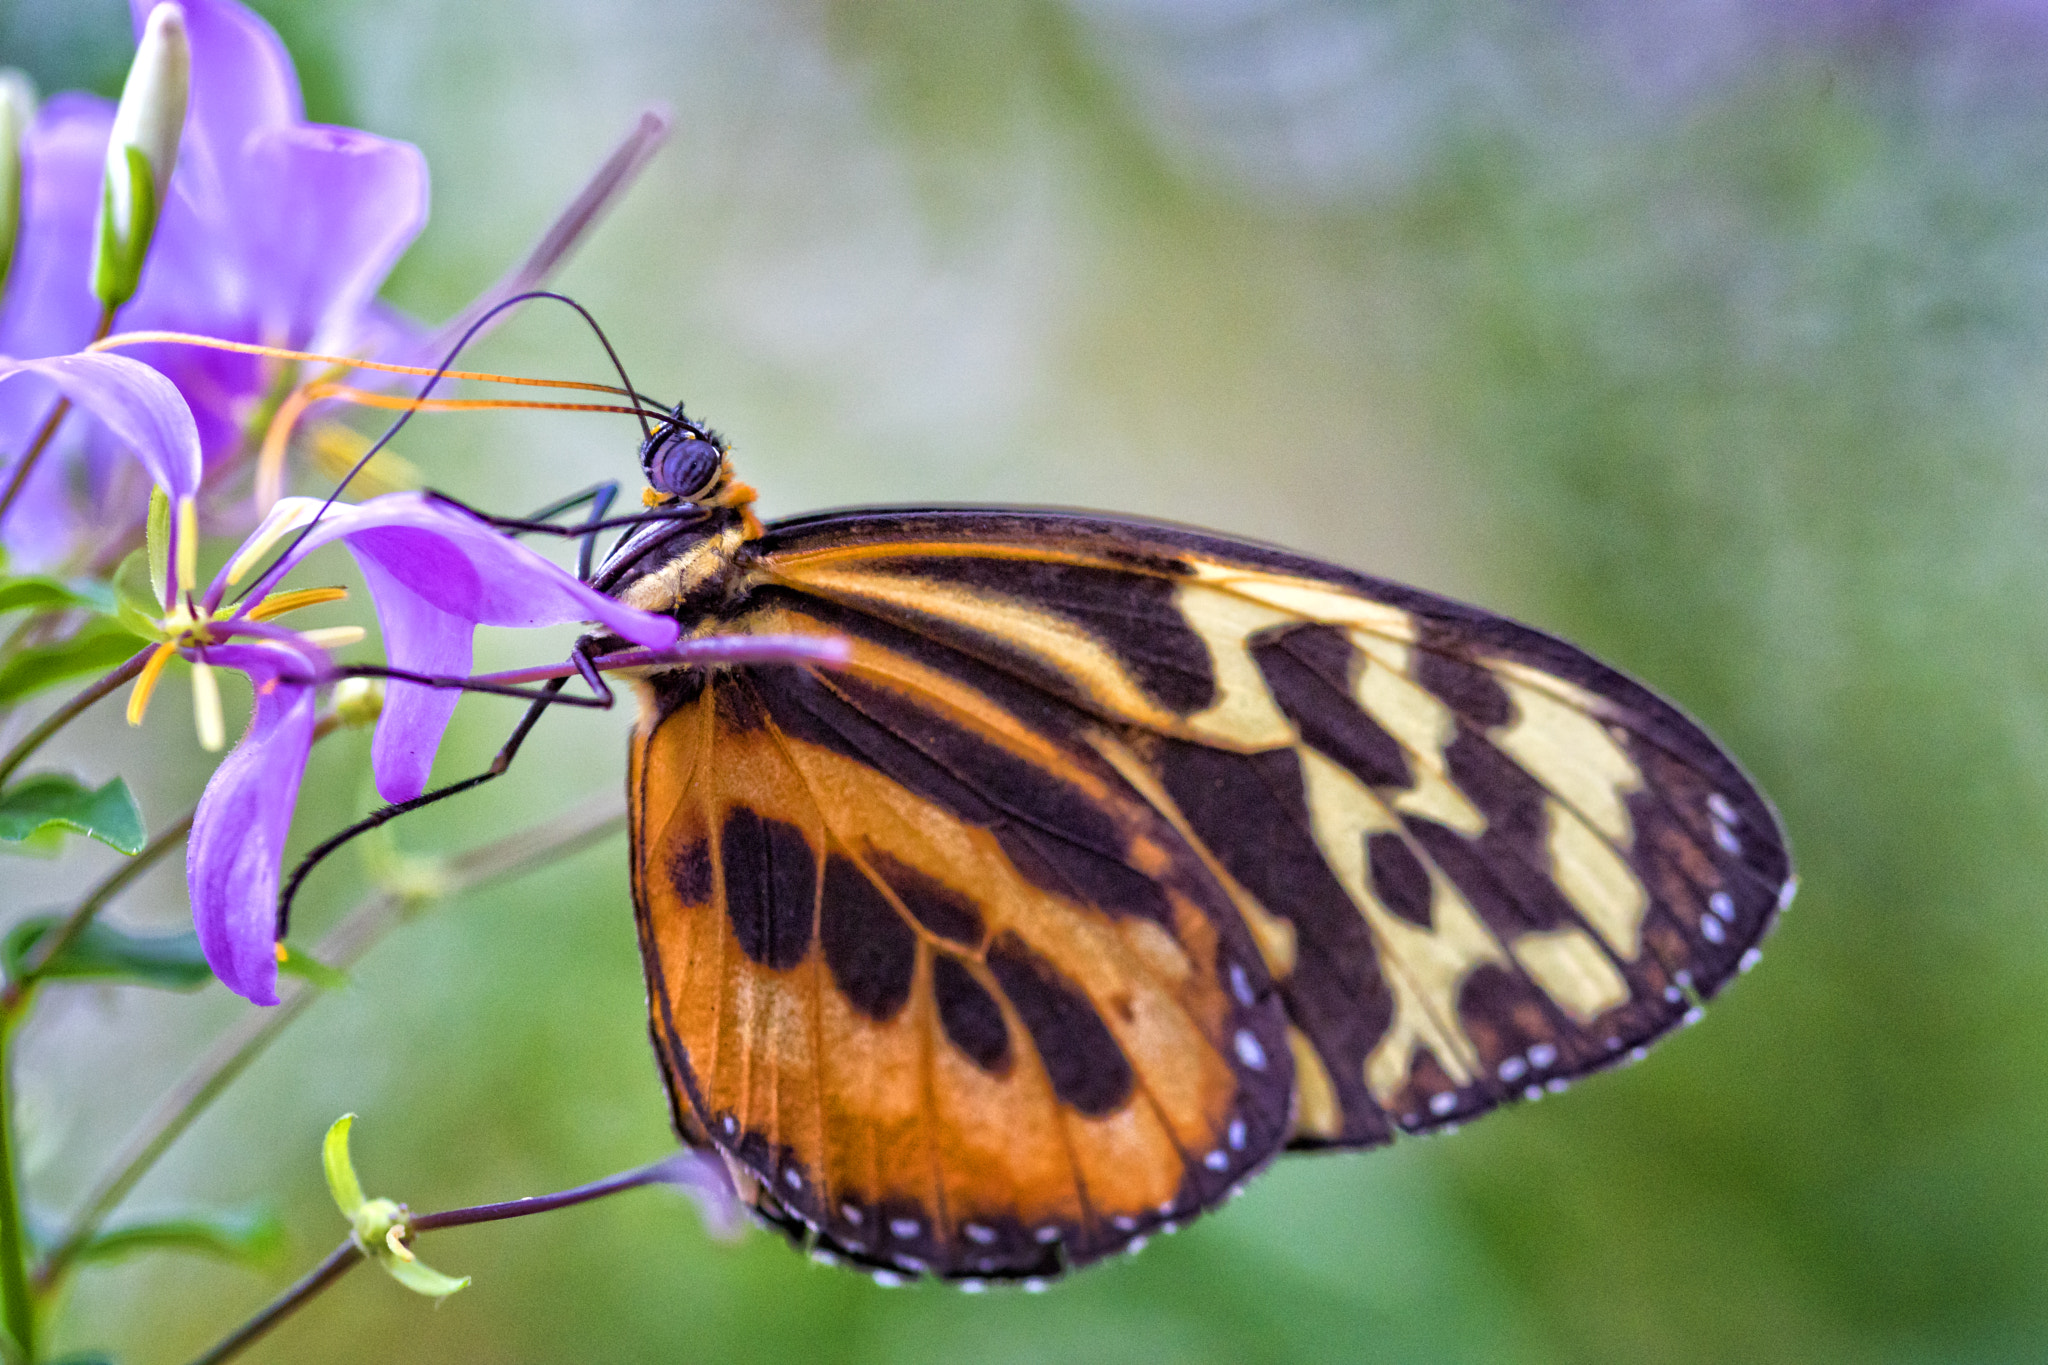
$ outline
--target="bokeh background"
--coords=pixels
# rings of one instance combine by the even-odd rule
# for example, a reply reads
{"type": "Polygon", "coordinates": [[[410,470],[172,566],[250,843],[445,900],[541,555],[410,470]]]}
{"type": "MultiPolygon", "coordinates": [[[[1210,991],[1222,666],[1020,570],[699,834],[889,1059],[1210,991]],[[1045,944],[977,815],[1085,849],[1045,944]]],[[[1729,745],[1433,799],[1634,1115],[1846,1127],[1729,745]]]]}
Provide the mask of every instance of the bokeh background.
{"type": "MultiPolygon", "coordinates": [[[[1805,881],[1757,972],[1645,1064],[1431,1142],[1282,1163],[1221,1214],[1040,1296],[892,1289],[799,1259],[769,1234],[712,1243],[688,1203],[658,1191],[427,1240],[427,1258],[476,1282],[438,1310],[360,1271],[254,1353],[265,1361],[2015,1361],[2048,1358],[2048,619],[2048,6],[2026,0],[1544,0],[1513,6],[1454,0],[697,0],[255,0],[297,54],[311,116],[416,141],[434,168],[434,216],[387,295],[428,320],[448,316],[522,251],[646,101],[674,106],[673,143],[562,278],[607,325],[643,388],[688,400],[728,432],[770,515],[854,502],[976,500],[1102,506],[1225,528],[1473,599],[1584,642],[1705,719],[1780,802],[1805,881]]],[[[63,1334],[136,1363],[183,1360],[266,1300],[340,1236],[314,1156],[325,1124],[349,1109],[371,1187],[432,1209],[560,1188],[659,1155],[670,1139],[646,1039],[620,838],[547,872],[436,908],[392,937],[187,1137],[135,1197],[136,1208],[271,1203],[289,1230],[280,1258],[258,1269],[164,1256],[84,1273],[63,1334]]],[[[36,1197],[61,1210],[152,1100],[242,1005],[217,988],[190,997],[108,989],[53,993],[19,1055],[36,1197]]],[[[437,485],[508,513],[635,467],[624,418],[423,419],[401,448],[437,485]]],[[[412,854],[474,845],[621,780],[624,716],[554,717],[508,779],[397,834],[412,854]]],[[[7,0],[0,53],[43,87],[116,91],[132,45],[120,0],[7,0]]],[[[195,796],[208,768],[168,700],[126,770],[161,819],[195,796]]],[[[480,365],[599,378],[601,355],[564,319],[535,312],[489,341],[480,365]]],[[[340,739],[319,754],[299,825],[307,842],[369,804],[362,745],[340,739]]],[[[513,713],[468,701],[441,772],[480,766],[513,713]]],[[[129,923],[171,925],[186,911],[175,868],[118,907],[129,923]]],[[[362,893],[364,864],[344,858],[306,912],[317,925],[362,893]]],[[[133,740],[103,716],[73,746],[88,769],[133,740]]]]}

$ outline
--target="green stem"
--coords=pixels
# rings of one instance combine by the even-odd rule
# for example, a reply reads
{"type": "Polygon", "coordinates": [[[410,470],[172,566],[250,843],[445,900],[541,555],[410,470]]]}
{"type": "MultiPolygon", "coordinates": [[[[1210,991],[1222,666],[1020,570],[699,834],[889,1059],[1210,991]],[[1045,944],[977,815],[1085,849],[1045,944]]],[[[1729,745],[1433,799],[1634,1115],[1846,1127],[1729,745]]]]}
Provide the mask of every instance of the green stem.
{"type": "MultiPolygon", "coordinates": [[[[66,1231],[33,1274],[36,1289],[47,1292],[58,1281],[107,1216],[203,1111],[320,993],[302,979],[279,984],[280,1004],[248,1013],[223,1035],[184,1079],[157,1104],[88,1195],[66,1231]]],[[[440,894],[446,897],[567,855],[614,832],[624,820],[619,798],[605,795],[551,820],[451,859],[440,894]]],[[[418,901],[388,890],[362,900],[313,948],[314,957],[343,971],[354,965],[381,938],[416,909],[418,901]]]]}
{"type": "Polygon", "coordinates": [[[0,783],[2,783],[45,742],[97,702],[140,673],[150,651],[145,649],[82,691],[38,725],[0,759],[0,783]]]}
{"type": "Polygon", "coordinates": [[[363,1253],[352,1237],[345,1240],[315,1268],[256,1316],[194,1361],[193,1365],[220,1365],[238,1355],[362,1260],[363,1253]]]}
{"type": "Polygon", "coordinates": [[[36,1308],[29,1284],[27,1260],[28,1241],[16,1167],[10,1072],[7,1051],[11,1029],[0,1023],[0,1316],[26,1363],[37,1360],[36,1308]]]}

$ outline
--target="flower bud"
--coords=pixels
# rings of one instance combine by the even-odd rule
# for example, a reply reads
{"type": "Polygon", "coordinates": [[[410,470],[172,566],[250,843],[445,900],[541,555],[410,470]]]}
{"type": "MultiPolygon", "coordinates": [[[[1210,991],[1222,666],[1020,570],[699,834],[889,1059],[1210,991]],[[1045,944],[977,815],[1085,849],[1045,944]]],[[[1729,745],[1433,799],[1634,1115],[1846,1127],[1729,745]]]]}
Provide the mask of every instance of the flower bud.
{"type": "Polygon", "coordinates": [[[332,696],[333,712],[339,724],[348,728],[367,728],[375,724],[383,711],[385,688],[382,680],[365,678],[346,678],[335,685],[332,696]]]}
{"type": "Polygon", "coordinates": [[[34,89],[28,78],[16,69],[0,70],[0,291],[4,291],[19,233],[21,219],[23,171],[22,147],[36,104],[34,89]]]}
{"type": "Polygon", "coordinates": [[[125,302],[135,291],[176,158],[188,101],[191,59],[184,12],[180,5],[165,3],[151,11],[113,121],[96,240],[92,287],[109,311],[125,302]]]}

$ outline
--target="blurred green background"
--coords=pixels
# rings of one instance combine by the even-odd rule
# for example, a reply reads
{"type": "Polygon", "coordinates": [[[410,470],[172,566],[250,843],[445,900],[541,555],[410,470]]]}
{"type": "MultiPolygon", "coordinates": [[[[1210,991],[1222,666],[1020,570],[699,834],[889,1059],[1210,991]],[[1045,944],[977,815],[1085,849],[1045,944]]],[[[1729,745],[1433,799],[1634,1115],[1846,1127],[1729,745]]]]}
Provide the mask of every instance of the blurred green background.
{"type": "MultiPolygon", "coordinates": [[[[681,1199],[647,1191],[544,1218],[434,1235],[427,1259],[476,1283],[438,1310],[360,1271],[251,1356],[266,1361],[2011,1361],[2048,1359],[2048,696],[2048,564],[2048,5],[2025,0],[1340,3],[1336,0],[588,0],[256,0],[298,56],[311,114],[419,143],[435,173],[434,217],[387,293],[426,319],[447,317],[518,255],[647,100],[673,104],[673,143],[562,279],[607,325],[639,382],[726,429],[769,515],[850,502],[982,500],[1103,506],[1219,527],[1479,601],[1579,640],[1681,702],[1725,738],[1782,806],[1805,887],[1757,972],[1650,1062],[1435,1142],[1282,1163],[1221,1214],[1040,1296],[889,1289],[800,1259],[767,1233],[717,1245],[681,1199]]],[[[371,1189],[432,1209],[560,1188],[654,1157],[667,1145],[618,838],[554,870],[437,909],[392,937],[204,1120],[135,1196],[136,1208],[274,1202],[291,1236],[267,1271],[160,1257],[83,1275],[64,1335],[136,1363],[183,1360],[265,1301],[341,1235],[314,1157],[325,1124],[355,1110],[358,1162],[371,1189]]],[[[243,1007],[216,988],[193,998],[101,989],[52,994],[19,1056],[32,1190],[62,1209],[168,1081],[243,1007]]],[[[402,448],[440,486],[508,513],[635,467],[625,419],[499,416],[421,420],[402,448]]],[[[415,853],[476,844],[621,780],[624,716],[556,716],[509,779],[398,834],[415,853]]],[[[12,0],[0,13],[0,57],[55,88],[117,89],[131,45],[119,0],[12,0]]],[[[562,318],[535,312],[489,341],[479,365],[601,379],[601,355],[562,318]]],[[[125,768],[159,819],[195,796],[208,768],[168,702],[148,772],[125,768]]],[[[368,805],[362,744],[319,753],[298,827],[306,843],[368,805]]],[[[513,713],[466,702],[441,772],[480,766],[513,713]]],[[[172,924],[186,911],[172,868],[121,904],[131,923],[172,924]]],[[[343,859],[306,913],[316,925],[361,893],[362,864],[343,859]]],[[[75,753],[129,743],[115,716],[96,716],[75,753]]]]}

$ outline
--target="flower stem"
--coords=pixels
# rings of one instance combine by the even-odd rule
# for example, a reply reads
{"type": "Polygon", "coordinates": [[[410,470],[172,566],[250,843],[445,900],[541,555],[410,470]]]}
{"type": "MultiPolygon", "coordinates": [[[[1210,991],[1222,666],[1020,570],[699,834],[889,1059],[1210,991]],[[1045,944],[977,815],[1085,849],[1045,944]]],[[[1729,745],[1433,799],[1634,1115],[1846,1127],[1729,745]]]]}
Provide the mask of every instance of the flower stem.
{"type": "MultiPolygon", "coordinates": [[[[438,1229],[533,1215],[591,1201],[645,1185],[671,1182],[679,1169],[694,1159],[687,1154],[677,1154],[635,1169],[557,1193],[409,1217],[406,1226],[412,1234],[438,1229]]],[[[254,1342],[336,1280],[363,1257],[353,1237],[331,1252],[318,1266],[241,1327],[195,1361],[192,1365],[220,1365],[254,1342]]]]}
{"type": "Polygon", "coordinates": [[[75,906],[65,919],[39,939],[23,960],[19,974],[0,989],[0,1027],[7,1027],[21,1008],[40,975],[89,926],[100,910],[132,881],[174,849],[182,846],[191,828],[196,812],[188,812],[183,818],[161,831],[135,856],[122,862],[75,906]]]}
{"type": "Polygon", "coordinates": [[[340,1278],[364,1257],[361,1250],[351,1236],[334,1249],[318,1266],[241,1327],[194,1361],[193,1365],[221,1365],[257,1341],[301,1306],[340,1278]]]}
{"type": "Polygon", "coordinates": [[[62,421],[72,408],[72,402],[67,396],[56,402],[9,480],[4,492],[0,492],[0,521],[4,521],[6,515],[18,499],[26,483],[62,421]]]}
{"type": "Polygon", "coordinates": [[[29,757],[49,739],[97,702],[139,674],[150,652],[144,649],[75,696],[33,729],[0,760],[0,784],[4,782],[29,757]]]}
{"type": "MultiPolygon", "coordinates": [[[[17,500],[27,481],[72,405],[67,396],[56,403],[16,468],[4,491],[0,493],[0,523],[17,500]]],[[[102,340],[110,333],[115,311],[110,308],[103,310],[93,340],[102,340]]]]}
{"type": "MultiPolygon", "coordinates": [[[[279,1005],[251,1010],[223,1035],[176,1087],[162,1098],[118,1154],[34,1274],[34,1287],[45,1292],[57,1282],[111,1211],[199,1115],[320,993],[303,979],[281,984],[279,1005]]],[[[570,854],[614,832],[623,822],[620,797],[606,794],[552,819],[449,860],[441,895],[451,896],[487,882],[520,873],[570,854]]],[[[347,970],[415,908],[417,901],[392,890],[365,897],[312,950],[318,961],[347,970]]]]}
{"type": "Polygon", "coordinates": [[[12,1029],[0,1022],[0,1318],[26,1363],[37,1360],[36,1305],[30,1290],[27,1260],[28,1242],[15,1158],[13,1101],[8,1051],[12,1029]]]}
{"type": "Polygon", "coordinates": [[[693,1159],[686,1154],[678,1154],[604,1179],[551,1194],[414,1216],[407,1221],[413,1233],[537,1214],[590,1201],[649,1184],[674,1182],[679,1170],[693,1159]]]}

